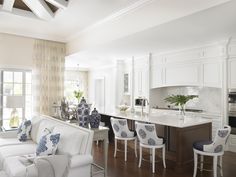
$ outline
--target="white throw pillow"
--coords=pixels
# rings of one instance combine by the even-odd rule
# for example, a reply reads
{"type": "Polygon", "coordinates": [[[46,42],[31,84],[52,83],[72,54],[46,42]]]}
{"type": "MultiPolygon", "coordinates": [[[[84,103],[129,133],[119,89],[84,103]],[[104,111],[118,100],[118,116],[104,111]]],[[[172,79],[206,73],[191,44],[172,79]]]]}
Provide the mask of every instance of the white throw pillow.
{"type": "Polygon", "coordinates": [[[32,125],[30,120],[27,120],[23,122],[22,123],[18,129],[17,136],[17,137],[19,140],[20,141],[24,142],[30,139],[31,139],[30,133],[32,128],[32,125]]]}
{"type": "Polygon", "coordinates": [[[42,136],[37,147],[36,151],[36,155],[39,156],[43,156],[52,155],[56,153],[57,147],[60,139],[60,135],[59,133],[55,134],[50,133],[46,135],[44,135],[42,136]]]}

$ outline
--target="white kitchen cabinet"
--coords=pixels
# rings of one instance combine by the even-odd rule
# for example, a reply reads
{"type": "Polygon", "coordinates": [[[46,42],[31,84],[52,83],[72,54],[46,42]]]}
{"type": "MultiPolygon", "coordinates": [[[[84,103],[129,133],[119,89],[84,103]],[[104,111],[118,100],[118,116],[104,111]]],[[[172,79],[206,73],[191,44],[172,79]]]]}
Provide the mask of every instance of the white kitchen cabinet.
{"type": "Polygon", "coordinates": [[[233,57],[236,56],[236,45],[230,45],[228,49],[228,51],[229,55],[233,57]]]}
{"type": "Polygon", "coordinates": [[[148,60],[146,58],[142,58],[142,59],[135,60],[134,66],[135,64],[134,71],[134,86],[135,84],[134,91],[134,96],[135,98],[139,97],[143,97],[148,98],[149,96],[149,74],[148,67],[149,69],[148,60]]]}
{"type": "Polygon", "coordinates": [[[230,89],[235,89],[236,87],[236,58],[234,59],[230,59],[228,62],[228,85],[230,89]]]}
{"type": "Polygon", "coordinates": [[[197,86],[195,85],[200,85],[200,66],[197,64],[185,64],[183,65],[167,67],[165,69],[165,80],[164,85],[167,86],[177,86],[188,85],[192,85],[197,86]]]}
{"type": "Polygon", "coordinates": [[[219,62],[211,61],[213,62],[203,63],[203,86],[208,87],[216,87],[221,88],[222,86],[222,79],[221,77],[222,75],[221,62],[219,62]]]}
{"type": "Polygon", "coordinates": [[[155,88],[160,87],[163,85],[163,72],[162,68],[152,68],[151,71],[151,88],[155,88]]]}

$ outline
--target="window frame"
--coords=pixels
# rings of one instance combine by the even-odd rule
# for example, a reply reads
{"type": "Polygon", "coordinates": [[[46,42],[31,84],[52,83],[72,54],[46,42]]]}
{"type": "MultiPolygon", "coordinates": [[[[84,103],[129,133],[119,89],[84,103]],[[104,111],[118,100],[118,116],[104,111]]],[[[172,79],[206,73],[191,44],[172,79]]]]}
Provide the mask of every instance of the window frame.
{"type": "MultiPolygon", "coordinates": [[[[32,102],[32,70],[26,69],[22,69],[4,68],[0,68],[0,126],[3,126],[3,121],[8,119],[4,119],[3,115],[4,111],[4,96],[9,96],[4,94],[4,84],[7,83],[7,84],[10,82],[4,82],[4,72],[13,72],[13,83],[12,81],[13,87],[13,94],[11,95],[15,95],[14,92],[14,85],[17,84],[21,84],[17,82],[14,82],[14,72],[21,72],[22,74],[22,92],[21,97],[22,95],[25,99],[25,106],[26,104],[26,98],[27,96],[31,96],[31,104],[32,102]],[[31,94],[26,94],[26,84],[31,84],[31,94]],[[30,72],[31,74],[31,83],[26,82],[26,73],[27,73],[30,72]]],[[[23,109],[22,107],[22,118],[23,120],[26,116],[26,105],[23,109]]],[[[31,108],[31,115],[32,113],[32,106],[31,108]]]]}

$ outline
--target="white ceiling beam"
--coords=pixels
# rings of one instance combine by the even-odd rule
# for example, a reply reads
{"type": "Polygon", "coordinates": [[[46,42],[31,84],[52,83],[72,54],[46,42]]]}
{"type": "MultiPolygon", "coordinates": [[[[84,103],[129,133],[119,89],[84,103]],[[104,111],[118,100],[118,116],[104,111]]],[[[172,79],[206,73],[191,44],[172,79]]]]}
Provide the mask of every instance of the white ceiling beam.
{"type": "Polygon", "coordinates": [[[22,0],[33,12],[34,14],[40,18],[45,20],[49,20],[53,18],[54,14],[48,6],[43,0],[22,0]]]}
{"type": "Polygon", "coordinates": [[[15,0],[4,0],[3,3],[2,9],[6,11],[12,12],[10,11],[12,11],[15,0]]]}
{"type": "Polygon", "coordinates": [[[68,5],[68,1],[62,0],[45,0],[48,2],[59,8],[65,9],[65,7],[66,9],[68,5]]]}

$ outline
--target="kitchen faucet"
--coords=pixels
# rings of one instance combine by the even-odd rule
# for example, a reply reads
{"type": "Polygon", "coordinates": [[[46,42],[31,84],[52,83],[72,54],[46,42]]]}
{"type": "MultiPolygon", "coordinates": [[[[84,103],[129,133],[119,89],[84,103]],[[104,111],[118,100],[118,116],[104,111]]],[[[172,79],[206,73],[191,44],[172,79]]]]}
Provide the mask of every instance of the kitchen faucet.
{"type": "Polygon", "coordinates": [[[141,106],[142,104],[142,109],[141,113],[142,117],[144,115],[144,111],[143,110],[145,102],[147,102],[147,105],[149,105],[148,99],[146,98],[142,98],[142,102],[141,106]]]}

